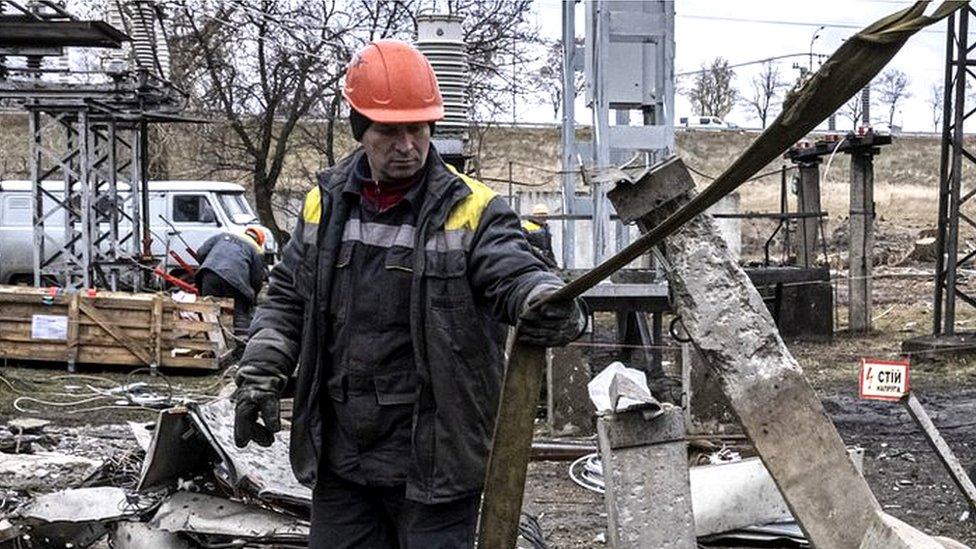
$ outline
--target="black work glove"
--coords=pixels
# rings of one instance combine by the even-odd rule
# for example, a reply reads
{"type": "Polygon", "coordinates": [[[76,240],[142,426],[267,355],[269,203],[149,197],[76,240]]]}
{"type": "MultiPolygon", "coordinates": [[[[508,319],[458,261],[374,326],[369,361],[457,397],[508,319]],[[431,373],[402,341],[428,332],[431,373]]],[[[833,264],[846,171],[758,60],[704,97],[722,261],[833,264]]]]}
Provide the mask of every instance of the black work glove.
{"type": "Polygon", "coordinates": [[[274,440],[274,433],[281,429],[279,410],[279,399],[277,393],[253,386],[243,385],[236,390],[231,399],[237,404],[235,410],[234,437],[236,446],[243,449],[252,440],[262,447],[270,447],[274,440]],[[258,422],[259,415],[264,424],[258,422]]]}
{"type": "Polygon", "coordinates": [[[555,302],[544,302],[546,298],[557,290],[557,286],[550,286],[532,293],[527,300],[527,304],[520,317],[518,336],[521,342],[548,347],[557,347],[564,346],[578,338],[586,330],[587,316],[583,309],[582,301],[578,299],[555,302]]]}

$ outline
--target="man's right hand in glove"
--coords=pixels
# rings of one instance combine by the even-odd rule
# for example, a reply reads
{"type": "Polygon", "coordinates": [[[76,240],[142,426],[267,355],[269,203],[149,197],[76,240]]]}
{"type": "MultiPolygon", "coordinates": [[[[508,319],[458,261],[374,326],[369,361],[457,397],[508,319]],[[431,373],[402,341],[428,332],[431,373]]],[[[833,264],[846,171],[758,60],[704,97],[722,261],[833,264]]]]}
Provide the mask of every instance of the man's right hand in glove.
{"type": "Polygon", "coordinates": [[[281,429],[279,410],[279,399],[277,393],[260,388],[244,385],[237,389],[232,398],[236,403],[234,429],[235,444],[240,448],[244,448],[252,440],[261,446],[267,447],[272,445],[274,438],[274,433],[281,429]],[[262,423],[259,423],[259,416],[262,423]]]}
{"type": "Polygon", "coordinates": [[[287,339],[271,329],[263,329],[250,338],[242,356],[235,378],[238,387],[231,398],[236,404],[234,430],[235,444],[242,449],[252,440],[264,447],[270,446],[274,441],[274,433],[282,429],[279,414],[279,394],[289,379],[281,365],[289,362],[293,363],[298,350],[287,339]]]}

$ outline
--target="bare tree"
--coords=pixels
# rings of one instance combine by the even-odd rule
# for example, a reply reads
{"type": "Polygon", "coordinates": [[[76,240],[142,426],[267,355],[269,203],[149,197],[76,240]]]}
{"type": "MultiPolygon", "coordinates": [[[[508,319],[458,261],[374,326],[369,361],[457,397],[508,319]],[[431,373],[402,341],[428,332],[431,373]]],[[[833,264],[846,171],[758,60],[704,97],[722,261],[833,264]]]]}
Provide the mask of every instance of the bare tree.
{"type": "Polygon", "coordinates": [[[331,98],[349,55],[349,45],[343,40],[350,29],[363,23],[350,14],[340,11],[334,1],[218,0],[202,3],[191,0],[173,0],[171,4],[175,37],[174,81],[188,89],[194,98],[193,109],[221,122],[209,129],[202,154],[209,155],[213,169],[248,174],[254,193],[256,209],[261,220],[284,242],[288,236],[275,219],[272,198],[291,148],[291,139],[300,121],[325,98],[331,98]]]}
{"type": "Polygon", "coordinates": [[[887,108],[889,116],[888,121],[889,126],[893,125],[894,116],[898,105],[902,100],[913,96],[908,90],[911,80],[907,74],[897,69],[889,69],[884,71],[878,79],[872,85],[872,90],[877,92],[877,99],[878,103],[887,108]]]}
{"type": "Polygon", "coordinates": [[[864,104],[861,100],[861,93],[856,93],[852,98],[848,99],[844,106],[840,108],[840,115],[851,121],[851,131],[857,131],[857,128],[861,121],[861,117],[864,113],[864,104]]]}
{"type": "Polygon", "coordinates": [[[192,153],[210,167],[211,174],[237,175],[251,180],[258,217],[282,239],[287,237],[275,219],[272,199],[282,177],[308,179],[317,168],[306,161],[299,167],[285,162],[298,156],[295,149],[312,150],[322,154],[318,169],[336,163],[336,131],[345,132],[345,125],[337,122],[348,113],[340,97],[342,72],[351,55],[369,41],[385,38],[414,39],[418,13],[445,10],[461,17],[472,70],[470,94],[476,116],[496,112],[496,104],[511,103],[531,94],[509,67],[525,67],[538,57],[539,31],[529,22],[530,0],[403,0],[351,2],[338,0],[164,0],[169,13],[174,82],[192,93],[191,110],[215,122],[201,129],[201,150],[192,153]]]}
{"type": "Polygon", "coordinates": [[[686,92],[697,114],[704,116],[715,116],[721,118],[727,115],[732,109],[735,104],[738,94],[733,84],[735,76],[734,70],[730,68],[727,60],[717,56],[708,66],[703,65],[701,70],[695,75],[693,84],[686,92]]]}
{"type": "Polygon", "coordinates": [[[933,132],[938,132],[942,121],[944,106],[944,84],[932,83],[929,89],[929,95],[927,102],[931,113],[933,125],[933,132]]]}
{"type": "Polygon", "coordinates": [[[782,80],[778,67],[770,61],[765,61],[762,66],[760,73],[751,80],[751,95],[743,102],[754,111],[756,116],[761,122],[762,128],[766,127],[768,118],[776,104],[781,102],[781,92],[786,89],[787,83],[782,80]]]}
{"type": "MultiPolygon", "coordinates": [[[[548,42],[546,49],[546,54],[540,68],[529,78],[533,85],[553,109],[554,118],[558,117],[561,109],[563,98],[563,48],[562,39],[548,42]]],[[[583,89],[585,82],[583,73],[574,72],[573,88],[573,97],[578,96],[583,89]]],[[[582,46],[583,39],[576,38],[576,47],[582,46]]]]}
{"type": "Polygon", "coordinates": [[[851,121],[851,130],[856,132],[863,114],[863,105],[861,93],[857,93],[843,105],[839,112],[844,118],[851,121]]]}

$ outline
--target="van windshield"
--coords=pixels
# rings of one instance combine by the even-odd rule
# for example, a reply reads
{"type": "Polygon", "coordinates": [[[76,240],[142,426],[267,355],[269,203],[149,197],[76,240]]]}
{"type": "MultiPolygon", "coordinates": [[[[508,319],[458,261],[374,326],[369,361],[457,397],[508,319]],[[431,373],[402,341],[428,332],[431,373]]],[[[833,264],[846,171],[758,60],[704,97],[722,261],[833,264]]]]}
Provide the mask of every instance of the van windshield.
{"type": "Polygon", "coordinates": [[[258,221],[246,199],[243,192],[225,192],[221,193],[217,193],[221,204],[227,215],[236,224],[243,224],[256,223],[258,221]]]}

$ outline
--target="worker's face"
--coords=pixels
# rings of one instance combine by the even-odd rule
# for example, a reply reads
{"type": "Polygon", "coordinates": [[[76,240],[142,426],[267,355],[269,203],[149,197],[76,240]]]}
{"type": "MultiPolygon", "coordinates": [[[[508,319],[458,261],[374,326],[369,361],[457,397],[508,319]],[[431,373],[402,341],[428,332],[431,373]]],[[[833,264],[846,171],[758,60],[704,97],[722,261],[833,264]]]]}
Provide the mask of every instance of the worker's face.
{"type": "Polygon", "coordinates": [[[372,123],[364,133],[361,141],[371,167],[373,178],[377,180],[388,180],[409,178],[416,174],[425,164],[430,144],[430,127],[427,122],[404,124],[388,124],[372,123]]]}

